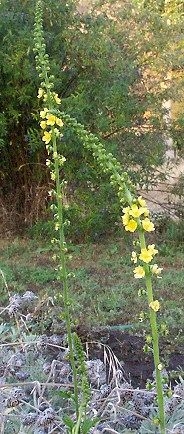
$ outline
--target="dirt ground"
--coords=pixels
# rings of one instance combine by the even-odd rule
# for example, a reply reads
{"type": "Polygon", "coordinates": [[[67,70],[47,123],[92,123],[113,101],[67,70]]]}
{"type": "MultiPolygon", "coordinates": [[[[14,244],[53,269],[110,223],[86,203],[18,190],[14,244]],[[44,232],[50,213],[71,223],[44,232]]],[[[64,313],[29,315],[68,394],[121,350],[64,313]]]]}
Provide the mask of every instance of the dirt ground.
{"type": "MultiPolygon", "coordinates": [[[[153,359],[150,353],[144,353],[143,348],[145,341],[143,337],[138,336],[111,329],[88,330],[81,327],[77,330],[83,342],[89,342],[88,348],[90,357],[100,358],[102,361],[104,357],[104,346],[97,345],[99,341],[111,348],[112,351],[121,363],[128,381],[131,381],[132,387],[137,387],[144,388],[148,379],[152,379],[153,369],[154,371],[153,359]]],[[[178,351],[169,353],[167,357],[167,364],[166,369],[170,372],[180,372],[184,370],[184,348],[178,348],[178,351]]],[[[163,345],[161,356],[164,355],[165,350],[163,345]]]]}

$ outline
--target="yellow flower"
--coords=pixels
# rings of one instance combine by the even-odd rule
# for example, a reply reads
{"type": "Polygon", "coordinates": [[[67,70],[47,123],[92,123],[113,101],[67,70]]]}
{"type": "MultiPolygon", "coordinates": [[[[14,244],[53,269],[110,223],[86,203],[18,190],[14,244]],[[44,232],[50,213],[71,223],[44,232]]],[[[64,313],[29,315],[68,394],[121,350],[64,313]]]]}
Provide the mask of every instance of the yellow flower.
{"type": "Polygon", "coordinates": [[[46,108],[43,109],[45,110],[40,111],[40,117],[43,119],[47,118],[46,117],[46,113],[47,115],[48,109],[46,108]]]}
{"type": "Polygon", "coordinates": [[[47,125],[52,126],[54,126],[56,121],[56,116],[52,115],[54,114],[47,113],[46,115],[47,121],[46,120],[47,124],[47,125]]]}
{"type": "Polygon", "coordinates": [[[56,118],[56,124],[61,127],[63,126],[63,122],[60,118],[56,118]]]}
{"type": "Polygon", "coordinates": [[[53,94],[55,102],[58,104],[62,103],[61,102],[61,99],[59,98],[57,93],[54,92],[53,94]]]}
{"type": "Polygon", "coordinates": [[[123,208],[123,210],[124,214],[128,214],[130,210],[130,206],[123,208]]]}
{"type": "Polygon", "coordinates": [[[131,208],[129,212],[130,215],[135,218],[139,218],[141,215],[142,214],[144,213],[143,208],[137,208],[139,207],[135,204],[132,204],[131,208]]]}
{"type": "Polygon", "coordinates": [[[158,278],[159,276],[160,275],[162,270],[163,270],[163,268],[159,268],[157,264],[155,264],[151,266],[151,270],[152,274],[155,274],[158,278]]]}
{"type": "Polygon", "coordinates": [[[43,97],[44,94],[44,90],[41,88],[39,88],[37,97],[39,98],[39,99],[43,97]]]}
{"type": "Polygon", "coordinates": [[[125,227],[125,229],[126,231],[135,232],[135,231],[137,228],[137,222],[135,220],[131,219],[130,219],[125,227]]]}
{"type": "Polygon", "coordinates": [[[128,224],[129,220],[129,216],[130,215],[126,214],[122,217],[123,225],[126,226],[128,224]]]}
{"type": "Polygon", "coordinates": [[[141,254],[139,255],[139,259],[146,263],[152,262],[151,261],[153,258],[153,254],[151,250],[146,248],[142,248],[144,249],[141,249],[141,254]]]}
{"type": "Polygon", "coordinates": [[[49,131],[45,131],[43,136],[42,139],[45,143],[46,144],[48,144],[50,141],[52,136],[52,132],[51,131],[47,132],[49,131]]]}
{"type": "Polygon", "coordinates": [[[160,308],[160,304],[158,300],[154,300],[156,301],[152,301],[149,305],[150,308],[155,312],[157,312],[160,308]]]}
{"type": "Polygon", "coordinates": [[[145,275],[145,271],[143,267],[142,266],[138,266],[133,270],[134,274],[134,277],[138,279],[143,278],[145,275]]]}
{"type": "Polygon", "coordinates": [[[152,252],[153,256],[157,254],[159,252],[157,251],[159,250],[155,249],[155,244],[150,244],[152,245],[148,245],[148,249],[152,252]]]}
{"type": "Polygon", "coordinates": [[[139,196],[137,200],[138,200],[139,205],[142,207],[146,207],[146,201],[141,197],[143,196],[139,196]]]}
{"type": "Polygon", "coordinates": [[[142,219],[142,225],[144,230],[148,232],[154,231],[155,230],[154,225],[150,220],[150,219],[146,217],[143,221],[142,219]]]}
{"type": "Polygon", "coordinates": [[[149,211],[147,207],[142,207],[143,213],[141,213],[145,216],[143,217],[148,217],[149,215],[149,211]]]}
{"type": "Polygon", "coordinates": [[[137,262],[137,255],[135,251],[133,251],[131,257],[131,259],[135,265],[137,262]]]}
{"type": "Polygon", "coordinates": [[[40,122],[40,125],[42,129],[46,129],[47,125],[46,120],[45,122],[44,120],[40,122]]]}

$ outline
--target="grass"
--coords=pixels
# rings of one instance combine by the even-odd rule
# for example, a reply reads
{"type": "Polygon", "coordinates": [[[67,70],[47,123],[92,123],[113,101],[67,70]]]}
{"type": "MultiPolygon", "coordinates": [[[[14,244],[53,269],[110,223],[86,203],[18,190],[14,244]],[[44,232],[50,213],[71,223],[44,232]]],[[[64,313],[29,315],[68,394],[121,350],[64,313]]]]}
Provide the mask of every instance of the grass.
{"type": "MultiPolygon", "coordinates": [[[[32,290],[40,299],[35,303],[36,309],[31,309],[32,320],[31,327],[26,315],[26,309],[22,316],[17,312],[17,322],[13,325],[5,311],[2,315],[1,346],[1,363],[4,368],[15,355],[19,357],[25,356],[25,363],[22,368],[15,372],[15,377],[10,376],[7,383],[11,396],[11,385],[19,384],[23,391],[21,375],[25,373],[29,377],[23,380],[26,389],[26,382],[35,381],[50,386],[45,390],[46,400],[62,419],[63,413],[68,406],[68,402],[62,397],[67,395],[63,390],[64,379],[60,374],[60,369],[68,367],[68,360],[60,362],[61,353],[61,347],[55,348],[54,333],[58,333],[62,340],[65,330],[63,326],[62,315],[63,300],[57,295],[62,292],[61,284],[57,280],[56,265],[52,258],[54,252],[51,244],[26,238],[0,240],[0,268],[5,276],[8,287],[7,291],[4,281],[0,279],[0,285],[1,307],[6,306],[8,301],[8,291],[12,295],[16,293],[24,294],[26,290],[32,290]],[[51,388],[48,377],[62,384],[60,391],[51,388]],[[36,335],[39,343],[40,334],[45,345],[35,347],[36,335]],[[17,346],[3,347],[4,342],[9,342],[10,338],[17,346]],[[53,338],[53,345],[47,347],[45,339],[53,338]],[[49,366],[50,371],[46,374],[43,368],[49,366]],[[20,330],[24,331],[20,340],[20,330]],[[56,361],[61,365],[55,365],[56,361]]],[[[70,278],[70,287],[73,309],[74,324],[84,328],[84,333],[92,328],[92,336],[98,341],[107,343],[107,335],[111,336],[111,344],[115,343],[114,351],[120,349],[117,355],[119,359],[125,361],[128,370],[135,353],[135,375],[137,360],[140,360],[139,369],[141,382],[145,366],[142,360],[142,346],[144,341],[137,336],[123,335],[123,339],[127,336],[126,345],[119,338],[119,331],[113,329],[115,325],[126,325],[139,324],[139,328],[129,329],[131,334],[144,335],[145,322],[139,323],[139,315],[147,304],[146,299],[136,296],[143,283],[142,281],[134,279],[130,257],[132,243],[122,239],[110,239],[103,243],[76,245],[69,244],[69,253],[72,257],[69,264],[70,271],[76,275],[70,278]],[[102,327],[107,326],[113,327],[112,334],[107,330],[102,327]],[[133,344],[133,338],[139,340],[139,347],[133,344]]],[[[173,381],[183,375],[182,367],[180,364],[183,341],[182,327],[183,277],[184,253],[178,246],[175,251],[164,245],[157,261],[160,266],[164,266],[163,279],[155,279],[156,290],[162,306],[161,312],[162,320],[168,323],[170,330],[170,335],[166,337],[161,353],[167,367],[171,356],[180,352],[180,356],[177,360],[177,368],[170,371],[170,377],[173,381]]],[[[31,415],[35,406],[35,414],[39,417],[33,397],[32,388],[30,388],[29,400],[24,402],[6,417],[4,432],[11,433],[20,430],[20,422],[31,415]]],[[[114,400],[121,422],[127,414],[127,408],[138,411],[136,405],[140,403],[139,395],[131,402],[128,394],[127,402],[119,407],[114,400]]],[[[152,428],[148,417],[145,421],[144,431],[148,432],[152,428]]],[[[108,424],[113,424],[112,415],[107,413],[108,424]]],[[[106,404],[111,403],[111,392],[105,399],[106,404]]],[[[181,406],[181,417],[182,419],[183,402],[181,397],[179,402],[181,406]]],[[[136,388],[139,379],[135,376],[134,380],[136,388]]],[[[176,413],[177,423],[180,419],[180,413],[176,413]]],[[[145,355],[147,365],[149,362],[149,355],[145,355]]],[[[117,398],[119,404],[119,392],[117,398]]]]}
{"type": "MultiPolygon", "coordinates": [[[[130,260],[131,247],[121,239],[116,240],[112,239],[104,243],[83,245],[71,245],[68,250],[72,256],[69,266],[71,271],[76,275],[70,279],[70,286],[73,309],[73,318],[76,325],[82,325],[86,327],[112,325],[118,324],[123,325],[139,323],[139,316],[146,306],[146,299],[136,296],[143,283],[133,278],[132,267],[130,260]]],[[[17,292],[21,293],[31,289],[39,295],[41,302],[49,297],[53,299],[56,306],[56,315],[50,306],[50,318],[58,316],[58,322],[61,318],[62,304],[62,297],[57,296],[63,292],[56,278],[55,263],[51,258],[53,253],[52,248],[46,242],[42,243],[34,240],[16,238],[1,241],[0,248],[0,267],[4,274],[11,294],[17,292]]],[[[176,253],[164,245],[160,249],[161,253],[157,261],[164,269],[161,279],[155,279],[155,288],[162,305],[161,317],[168,325],[170,333],[166,340],[175,347],[183,344],[182,331],[182,307],[184,299],[183,293],[184,285],[184,252],[178,248],[176,253]]],[[[8,297],[2,280],[0,286],[2,304],[6,302],[8,297]]],[[[47,328],[52,321],[48,321],[48,311],[45,315],[41,314],[40,320],[46,323],[47,328]]]]}

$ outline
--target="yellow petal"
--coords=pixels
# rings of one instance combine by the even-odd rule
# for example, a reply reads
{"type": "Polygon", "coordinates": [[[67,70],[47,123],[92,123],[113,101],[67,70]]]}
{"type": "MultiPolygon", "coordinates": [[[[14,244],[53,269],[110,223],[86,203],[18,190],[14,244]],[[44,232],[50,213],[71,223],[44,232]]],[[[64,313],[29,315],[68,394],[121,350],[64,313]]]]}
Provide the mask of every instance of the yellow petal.
{"type": "Polygon", "coordinates": [[[122,217],[123,225],[126,226],[128,224],[129,220],[129,216],[126,214],[122,217]]]}
{"type": "Polygon", "coordinates": [[[38,96],[37,96],[39,99],[42,98],[44,94],[44,90],[41,88],[39,88],[38,92],[38,96]]]}
{"type": "Polygon", "coordinates": [[[46,120],[45,122],[44,120],[40,122],[40,125],[42,129],[46,129],[47,125],[46,120]]]}
{"type": "Polygon", "coordinates": [[[131,218],[125,227],[125,229],[126,231],[135,232],[135,231],[137,228],[137,222],[134,220],[132,219],[131,218]]]}
{"type": "Polygon", "coordinates": [[[56,121],[56,117],[52,114],[48,113],[46,116],[47,120],[47,125],[54,126],[56,121]]]}
{"type": "Polygon", "coordinates": [[[144,277],[145,275],[145,271],[143,267],[141,266],[137,266],[139,267],[135,267],[134,271],[133,269],[134,275],[135,278],[139,278],[139,279],[144,277]]]}
{"type": "Polygon", "coordinates": [[[144,230],[148,232],[154,231],[155,230],[154,225],[150,220],[150,219],[146,217],[143,221],[142,219],[142,225],[144,230]]]}
{"type": "Polygon", "coordinates": [[[139,205],[142,207],[146,207],[146,201],[141,197],[143,196],[139,196],[138,199],[139,205]]]}
{"type": "Polygon", "coordinates": [[[63,122],[60,118],[56,118],[56,124],[61,127],[63,126],[63,122]]]}
{"type": "Polygon", "coordinates": [[[130,206],[123,208],[123,212],[126,214],[129,213],[130,209],[130,206]]]}
{"type": "Polygon", "coordinates": [[[160,275],[162,270],[163,270],[163,268],[159,268],[157,264],[155,264],[151,266],[151,270],[152,274],[154,274],[158,276],[160,275]]]}
{"type": "Polygon", "coordinates": [[[150,308],[155,312],[157,312],[160,308],[160,304],[158,300],[154,300],[156,301],[152,301],[149,305],[150,308]]]}
{"type": "Polygon", "coordinates": [[[151,251],[153,256],[157,254],[158,252],[157,248],[156,250],[155,248],[155,244],[150,244],[152,245],[148,245],[148,251],[149,249],[150,253],[151,251]]]}
{"type": "Polygon", "coordinates": [[[46,113],[47,115],[48,109],[46,108],[43,109],[45,110],[40,111],[40,117],[43,119],[47,118],[46,117],[46,113]]]}
{"type": "Polygon", "coordinates": [[[141,254],[139,255],[139,259],[146,263],[152,262],[151,261],[153,258],[152,252],[148,249],[147,248],[143,248],[142,250],[141,248],[141,254]]]}
{"type": "Polygon", "coordinates": [[[59,98],[57,93],[54,92],[53,94],[55,102],[58,104],[62,103],[61,102],[61,99],[59,98]]]}
{"type": "Polygon", "coordinates": [[[47,132],[49,131],[45,131],[43,136],[42,139],[47,145],[50,141],[52,136],[52,135],[51,131],[47,132]]]}
{"type": "Polygon", "coordinates": [[[135,204],[134,203],[131,207],[130,211],[129,212],[130,215],[135,218],[139,218],[142,213],[141,210],[141,208],[137,208],[139,207],[135,204]]]}

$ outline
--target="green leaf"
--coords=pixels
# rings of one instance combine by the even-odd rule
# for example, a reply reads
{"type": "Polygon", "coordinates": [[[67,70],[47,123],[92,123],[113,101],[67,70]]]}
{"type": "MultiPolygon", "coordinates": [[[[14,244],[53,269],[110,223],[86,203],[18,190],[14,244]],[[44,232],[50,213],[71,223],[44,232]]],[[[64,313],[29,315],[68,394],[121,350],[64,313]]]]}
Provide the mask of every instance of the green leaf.
{"type": "Polygon", "coordinates": [[[82,434],[87,434],[91,428],[95,426],[99,421],[99,418],[95,418],[93,419],[88,418],[82,423],[81,427],[82,431],[82,434]]]}
{"type": "Polygon", "coordinates": [[[61,392],[61,390],[56,393],[62,398],[67,399],[73,399],[73,393],[70,391],[66,391],[62,390],[61,392]]]}
{"type": "Polygon", "coordinates": [[[69,432],[71,433],[73,428],[74,428],[75,424],[75,423],[68,415],[64,415],[63,417],[63,421],[65,424],[70,430],[69,432]]]}

